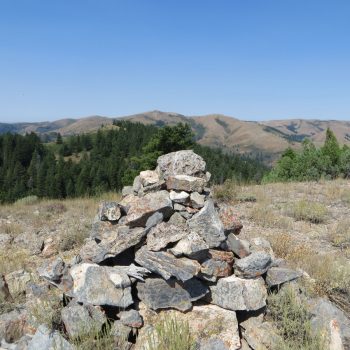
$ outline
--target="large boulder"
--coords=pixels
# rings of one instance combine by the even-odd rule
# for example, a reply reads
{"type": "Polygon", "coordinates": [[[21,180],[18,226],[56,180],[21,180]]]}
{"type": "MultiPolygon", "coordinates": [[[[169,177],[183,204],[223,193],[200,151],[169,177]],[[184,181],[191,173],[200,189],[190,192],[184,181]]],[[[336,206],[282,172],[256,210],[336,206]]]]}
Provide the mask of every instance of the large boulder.
{"type": "Polygon", "coordinates": [[[115,267],[101,266],[94,264],[84,263],[72,267],[70,273],[73,279],[73,287],[70,293],[78,302],[96,305],[106,305],[122,307],[127,307],[133,303],[133,299],[131,293],[131,283],[128,274],[115,267]]]}
{"type": "Polygon", "coordinates": [[[175,258],[172,254],[165,252],[156,252],[150,251],[144,246],[136,252],[135,259],[136,262],[147,269],[161,276],[167,280],[173,277],[177,278],[179,280],[184,281],[188,280],[192,278],[198,274],[200,270],[200,264],[193,260],[185,258],[175,258]]]}
{"type": "Polygon", "coordinates": [[[139,299],[143,301],[148,307],[154,310],[162,309],[167,308],[174,308],[183,311],[189,310],[192,306],[190,294],[184,289],[177,285],[175,286],[175,281],[169,281],[167,282],[162,279],[158,278],[150,278],[146,279],[144,283],[140,282],[137,283],[137,290],[139,299]]]}
{"type": "Polygon", "coordinates": [[[166,217],[170,217],[173,211],[172,201],[171,200],[168,192],[164,190],[161,191],[149,193],[142,197],[131,195],[127,196],[119,203],[128,209],[125,219],[124,223],[131,227],[145,227],[148,218],[152,216],[156,212],[160,212],[166,217]]]}
{"type": "Polygon", "coordinates": [[[201,236],[211,249],[212,248],[219,247],[222,242],[226,240],[226,237],[224,233],[224,228],[222,223],[215,209],[213,201],[210,198],[205,204],[203,208],[190,219],[187,222],[189,228],[191,232],[194,232],[201,236]]]}
{"type": "Polygon", "coordinates": [[[211,296],[211,303],[227,309],[235,311],[242,310],[252,311],[253,310],[258,310],[266,305],[267,292],[263,278],[249,279],[242,279],[233,275],[228,277],[219,279],[216,285],[210,286],[211,296]]]}
{"type": "Polygon", "coordinates": [[[165,179],[169,178],[170,176],[181,175],[185,175],[204,178],[206,177],[206,164],[202,157],[196,154],[191,150],[183,150],[181,151],[173,152],[159,157],[157,161],[158,165],[158,169],[162,177],[165,179]]]}

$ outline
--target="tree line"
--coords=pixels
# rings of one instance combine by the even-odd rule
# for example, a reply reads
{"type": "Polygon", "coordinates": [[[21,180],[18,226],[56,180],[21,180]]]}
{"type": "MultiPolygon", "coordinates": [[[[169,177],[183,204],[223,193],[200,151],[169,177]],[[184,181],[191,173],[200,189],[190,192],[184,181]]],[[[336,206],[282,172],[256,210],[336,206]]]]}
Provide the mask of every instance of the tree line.
{"type": "Polygon", "coordinates": [[[334,133],[328,128],[326,132],[326,138],[322,147],[318,148],[309,140],[304,140],[302,144],[302,148],[299,152],[290,148],[285,150],[280,159],[272,170],[268,174],[264,176],[263,182],[304,181],[316,181],[322,178],[327,179],[333,179],[341,177],[346,178],[350,178],[350,150],[349,146],[345,145],[341,147],[334,133]]]}
{"type": "Polygon", "coordinates": [[[192,149],[206,160],[209,170],[212,174],[212,183],[221,183],[228,179],[234,179],[245,182],[250,181],[259,182],[267,171],[266,167],[257,161],[234,154],[225,153],[220,150],[202,146],[194,142],[194,136],[189,125],[185,124],[179,124],[173,127],[167,126],[159,127],[124,121],[114,121],[112,128],[102,128],[95,133],[71,136],[64,138],[58,134],[56,142],[48,144],[42,142],[39,136],[34,133],[23,135],[8,133],[0,136],[0,202],[12,202],[18,199],[31,195],[48,198],[65,198],[99,194],[109,190],[118,191],[124,186],[132,184],[133,179],[140,171],[155,168],[158,156],[166,153],[183,149],[192,149]]]}

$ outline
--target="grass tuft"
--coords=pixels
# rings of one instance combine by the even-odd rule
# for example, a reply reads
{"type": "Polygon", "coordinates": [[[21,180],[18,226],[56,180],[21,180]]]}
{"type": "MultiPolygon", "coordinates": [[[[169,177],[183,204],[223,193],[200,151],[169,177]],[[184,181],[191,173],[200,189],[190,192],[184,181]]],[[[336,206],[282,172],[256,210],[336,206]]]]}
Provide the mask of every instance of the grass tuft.
{"type": "Polygon", "coordinates": [[[323,204],[316,202],[302,200],[292,204],[289,209],[289,214],[297,220],[306,221],[316,224],[325,222],[328,213],[327,209],[323,204]]]}

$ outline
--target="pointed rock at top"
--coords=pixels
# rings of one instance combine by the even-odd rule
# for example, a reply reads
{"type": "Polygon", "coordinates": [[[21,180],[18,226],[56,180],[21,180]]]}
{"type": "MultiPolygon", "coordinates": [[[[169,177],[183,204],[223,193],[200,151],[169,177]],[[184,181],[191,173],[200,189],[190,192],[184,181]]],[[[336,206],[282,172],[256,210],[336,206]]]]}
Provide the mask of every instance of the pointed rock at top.
{"type": "Polygon", "coordinates": [[[191,150],[181,150],[183,151],[172,152],[159,157],[157,161],[158,165],[158,169],[162,177],[166,179],[172,176],[181,175],[185,175],[194,177],[198,177],[207,179],[206,174],[206,164],[202,157],[198,155],[191,150]]]}

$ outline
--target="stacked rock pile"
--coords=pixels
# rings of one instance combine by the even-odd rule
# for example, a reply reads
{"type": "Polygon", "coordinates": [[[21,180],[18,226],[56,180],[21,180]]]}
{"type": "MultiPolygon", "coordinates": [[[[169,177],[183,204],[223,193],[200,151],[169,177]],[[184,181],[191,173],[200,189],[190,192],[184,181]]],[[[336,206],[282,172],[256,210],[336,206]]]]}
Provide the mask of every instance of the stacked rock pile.
{"type": "MultiPolygon", "coordinates": [[[[148,312],[159,312],[163,309],[173,309],[188,315],[187,319],[196,322],[198,330],[203,332],[219,321],[224,326],[197,338],[198,349],[238,349],[242,347],[236,312],[254,313],[265,308],[268,288],[300,277],[297,272],[278,266],[268,242],[262,239],[249,243],[236,237],[242,227],[236,220],[230,207],[217,208],[207,185],[210,177],[203,159],[192,151],[179,151],[159,157],[155,171],[143,171],[135,179],[133,186],[123,188],[123,199],[119,202],[102,202],[90,236],[73,262],[68,266],[59,258],[45,265],[39,272],[42,277],[62,290],[70,301],[62,310],[62,320],[69,338],[78,336],[83,323],[85,331],[90,324],[102,326],[108,317],[114,319],[113,328],[114,334],[131,338],[145,324],[148,312]]],[[[137,341],[133,348],[141,349],[145,347],[145,343],[137,341]]]]}

